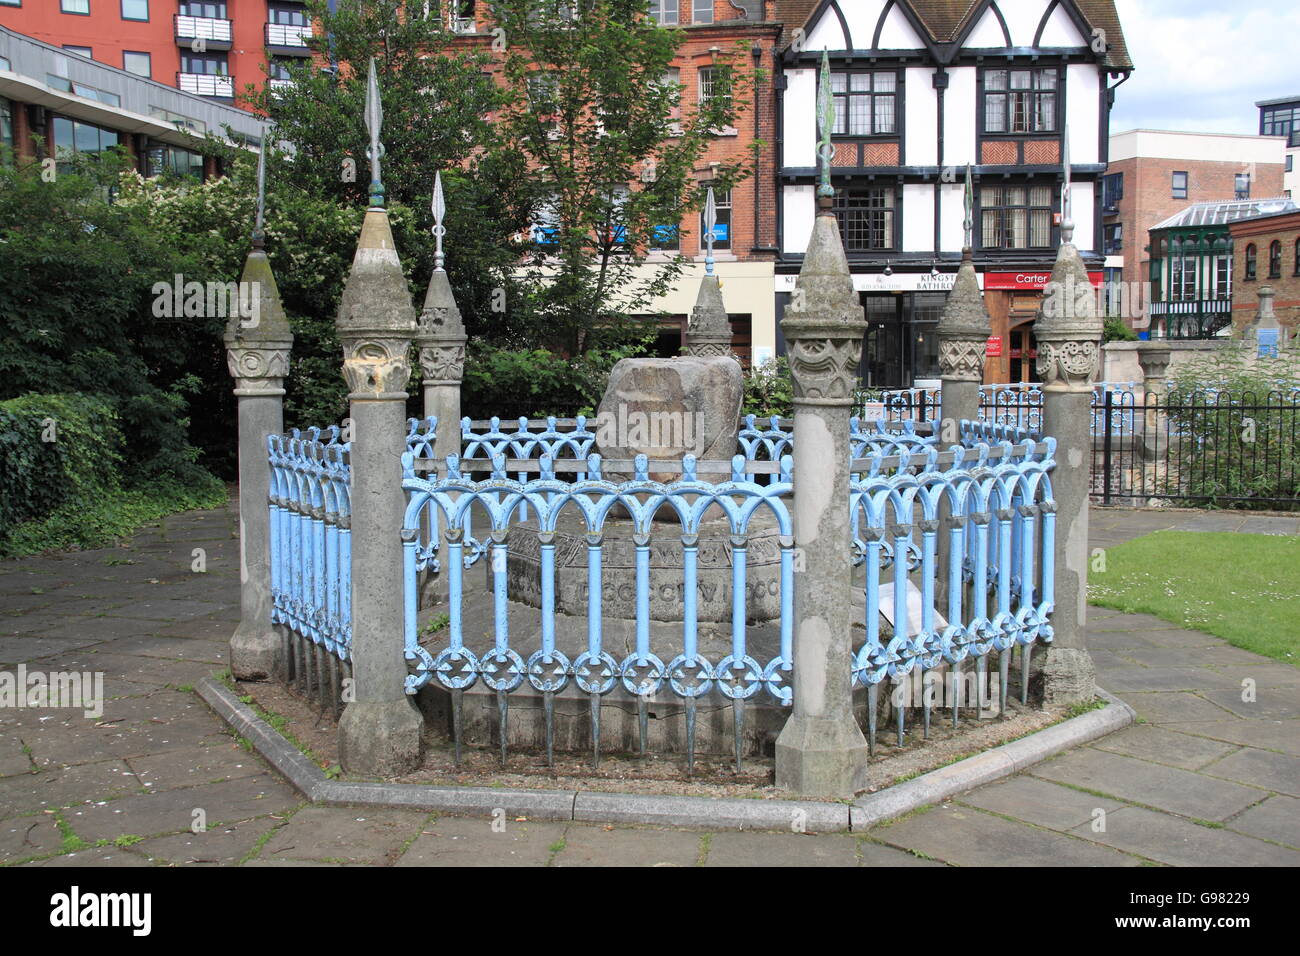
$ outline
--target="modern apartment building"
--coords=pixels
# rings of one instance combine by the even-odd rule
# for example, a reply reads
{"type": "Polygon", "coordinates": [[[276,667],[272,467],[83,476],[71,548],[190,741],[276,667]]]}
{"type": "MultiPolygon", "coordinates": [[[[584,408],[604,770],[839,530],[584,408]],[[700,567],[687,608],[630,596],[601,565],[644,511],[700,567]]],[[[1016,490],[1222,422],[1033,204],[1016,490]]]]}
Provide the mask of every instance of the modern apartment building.
{"type": "MultiPolygon", "coordinates": [[[[1106,277],[1115,316],[1123,314],[1119,283],[1128,284],[1127,303],[1147,300],[1135,290],[1161,271],[1152,267],[1151,231],[1157,227],[1183,229],[1177,217],[1186,211],[1194,229],[1217,222],[1226,241],[1226,216],[1240,214],[1239,208],[1216,217],[1210,207],[1283,196],[1284,140],[1279,137],[1201,133],[1139,129],[1122,132],[1110,137],[1110,160],[1102,184],[1102,250],[1106,257],[1106,277]],[[1201,206],[1200,212],[1192,213],[1192,206],[1201,206]]],[[[1172,286],[1169,282],[1159,288],[1152,286],[1150,302],[1165,302],[1172,286]]],[[[1220,290],[1204,297],[1207,301],[1221,294],[1226,302],[1231,289],[1207,283],[1200,292],[1220,290]]],[[[1123,316],[1142,331],[1146,321],[1131,308],[1123,316]]],[[[1231,255],[1227,249],[1215,254],[1231,255]]]]}
{"type": "Polygon", "coordinates": [[[1260,134],[1264,136],[1283,136],[1286,140],[1284,193],[1288,197],[1300,199],[1300,158],[1300,105],[1300,94],[1291,96],[1260,101],[1256,103],[1260,114],[1260,134]]]}
{"type": "Polygon", "coordinates": [[[219,172],[215,159],[205,158],[192,148],[193,138],[210,132],[222,136],[228,126],[245,145],[260,146],[261,123],[248,112],[147,79],[0,27],[0,142],[25,160],[52,156],[59,160],[73,153],[99,152],[121,144],[135,158],[140,172],[146,176],[168,171],[202,178],[219,172]]]}
{"type": "Polygon", "coordinates": [[[304,4],[295,0],[0,0],[0,25],[84,57],[190,93],[230,104],[249,85],[259,89],[268,81],[284,80],[285,65],[294,58],[311,55],[307,45],[313,29],[304,4]]]}
{"type": "Polygon", "coordinates": [[[985,361],[987,382],[1033,381],[1036,350],[1032,325],[1058,246],[1068,131],[1075,241],[1098,284],[1102,278],[1100,179],[1108,162],[1109,118],[1114,89],[1132,69],[1114,2],[1101,0],[787,0],[780,4],[788,38],[778,57],[778,181],[776,285],[779,315],[792,291],[815,218],[818,69],[824,50],[829,54],[835,115],[832,169],[835,205],[855,282],[869,320],[860,377],[870,387],[897,387],[939,377],[936,326],[964,247],[964,173],[972,167],[975,194],[973,252],[994,326],[985,361]]]}

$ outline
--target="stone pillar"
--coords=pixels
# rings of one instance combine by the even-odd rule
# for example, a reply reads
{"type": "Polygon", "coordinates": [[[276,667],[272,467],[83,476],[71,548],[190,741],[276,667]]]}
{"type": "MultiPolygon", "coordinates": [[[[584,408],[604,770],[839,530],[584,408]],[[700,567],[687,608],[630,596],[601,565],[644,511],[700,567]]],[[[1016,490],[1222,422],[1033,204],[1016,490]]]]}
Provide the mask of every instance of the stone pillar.
{"type": "Polygon", "coordinates": [[[865,323],[828,197],[821,197],[820,208],[791,304],[782,322],[792,375],[794,398],[794,541],[802,553],[804,570],[794,574],[793,710],[776,743],[776,785],[800,795],[823,797],[849,797],[866,786],[868,747],[852,711],[849,491],[849,418],[865,323]]]}
{"type": "Polygon", "coordinates": [[[992,331],[990,317],[979,286],[970,247],[963,250],[962,262],[937,328],[942,386],[942,406],[938,424],[942,445],[955,444],[958,440],[956,424],[963,420],[977,421],[980,399],[979,389],[983,382],[987,343],[992,331]]]}
{"type": "Polygon", "coordinates": [[[281,666],[280,641],[273,627],[270,560],[268,435],[283,433],[283,379],[287,375],[293,337],[285,316],[272,270],[259,236],[247,258],[241,280],[241,302],[255,307],[234,309],[224,336],[237,404],[240,538],[241,621],[231,638],[229,668],[237,680],[266,680],[281,666]]]}
{"type": "MultiPolygon", "coordinates": [[[[1171,347],[1168,340],[1148,340],[1139,342],[1137,348],[1138,359],[1143,375],[1143,404],[1149,406],[1152,401],[1162,403],[1166,392],[1167,369],[1171,359],[1171,347]]],[[[1145,418],[1148,432],[1153,432],[1158,422],[1158,414],[1154,408],[1146,407],[1145,418]]]]}
{"type": "Polygon", "coordinates": [[[1270,286],[1261,286],[1258,291],[1259,303],[1257,313],[1245,332],[1245,338],[1249,346],[1251,358],[1255,358],[1278,354],[1283,344],[1282,329],[1274,311],[1275,290],[1270,286]]]}
{"type": "Polygon", "coordinates": [[[434,457],[442,459],[461,452],[460,432],[461,394],[467,337],[459,310],[454,298],[446,272],[440,267],[434,270],[419,320],[417,341],[423,378],[424,416],[437,416],[438,423],[434,457]]]}
{"type": "Polygon", "coordinates": [[[707,274],[702,278],[695,305],[688,320],[686,333],[687,353],[691,356],[704,358],[731,357],[732,332],[721,294],[719,281],[716,275],[707,274]]]}
{"type": "Polygon", "coordinates": [[[385,209],[375,205],[367,210],[353,264],[341,301],[337,327],[344,353],[343,373],[348,383],[353,439],[351,445],[353,670],[355,699],[346,706],[339,728],[340,760],[347,771],[387,777],[412,770],[420,761],[421,716],[405,691],[402,528],[405,505],[400,457],[405,450],[406,388],[410,375],[409,350],[417,324],[385,209]]]}
{"type": "Polygon", "coordinates": [[[1050,473],[1057,514],[1055,550],[1055,598],[1051,624],[1054,634],[1043,665],[1045,702],[1052,705],[1090,700],[1095,692],[1095,668],[1086,647],[1085,634],[1089,553],[1088,530],[1091,435],[1091,404],[1094,382],[1100,367],[1103,322],[1085,264],[1069,237],[1069,221],[1062,228],[1063,239],[1034,327],[1038,348],[1037,370],[1044,385],[1043,417],[1044,433],[1057,439],[1057,467],[1050,473]]]}

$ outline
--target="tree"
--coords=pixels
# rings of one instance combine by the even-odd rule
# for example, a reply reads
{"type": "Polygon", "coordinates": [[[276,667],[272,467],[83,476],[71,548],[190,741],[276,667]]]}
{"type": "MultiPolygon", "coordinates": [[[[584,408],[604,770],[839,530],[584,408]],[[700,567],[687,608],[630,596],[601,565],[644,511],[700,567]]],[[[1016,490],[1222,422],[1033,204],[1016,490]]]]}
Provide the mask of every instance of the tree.
{"type": "MultiPolygon", "coordinates": [[[[700,205],[704,197],[694,171],[717,135],[735,122],[747,106],[755,78],[742,46],[719,52],[710,68],[710,94],[697,104],[685,104],[668,71],[684,34],[658,26],[647,14],[647,0],[498,0],[492,8],[505,48],[500,72],[511,95],[495,116],[503,137],[525,157],[530,175],[521,185],[540,214],[526,271],[524,300],[518,304],[531,318],[525,324],[544,336],[543,343],[571,354],[624,342],[639,331],[627,321],[669,290],[682,270],[680,257],[647,267],[646,250],[676,229],[683,216],[700,205]]],[[[713,184],[722,191],[751,174],[759,143],[745,157],[716,165],[713,184]]]]}

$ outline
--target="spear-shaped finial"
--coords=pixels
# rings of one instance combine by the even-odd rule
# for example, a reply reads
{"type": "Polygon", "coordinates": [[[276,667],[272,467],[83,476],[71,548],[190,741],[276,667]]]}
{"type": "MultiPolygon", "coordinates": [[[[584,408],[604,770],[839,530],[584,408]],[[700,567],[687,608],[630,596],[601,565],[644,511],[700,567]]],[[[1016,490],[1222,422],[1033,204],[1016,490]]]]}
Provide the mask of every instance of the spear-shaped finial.
{"type": "Polygon", "coordinates": [[[820,70],[817,108],[819,135],[820,180],[817,190],[817,196],[828,201],[835,195],[830,176],[831,161],[834,154],[831,138],[835,117],[835,111],[831,88],[831,78],[828,54],[824,49],[820,70]]]}
{"type": "Polygon", "coordinates": [[[266,124],[263,124],[257,168],[257,194],[255,224],[252,236],[252,243],[255,248],[260,249],[264,247],[265,235],[264,227],[265,209],[265,192],[266,158],[268,144],[266,124]]]}
{"type": "Polygon", "coordinates": [[[968,162],[966,170],[964,193],[964,250],[968,251],[973,249],[974,221],[973,217],[974,209],[974,198],[972,168],[968,162]]]}
{"type": "Polygon", "coordinates": [[[714,271],[714,254],[713,250],[715,238],[715,230],[717,218],[715,197],[712,185],[707,188],[706,198],[703,215],[704,219],[704,238],[706,249],[705,263],[706,275],[712,275],[714,271]]]}
{"type": "Polygon", "coordinates": [[[1064,174],[1062,197],[1061,243],[1071,243],[1075,224],[1072,218],[1072,177],[1068,125],[1063,132],[1062,155],[1064,174]]]}
{"type": "Polygon", "coordinates": [[[445,214],[445,203],[440,176],[440,171],[436,171],[432,197],[431,209],[434,220],[434,225],[432,229],[436,244],[435,253],[435,271],[444,271],[444,262],[443,241],[446,231],[443,221],[445,214]]]}
{"type": "Polygon", "coordinates": [[[382,123],[382,109],[374,57],[369,60],[369,66],[365,110],[365,120],[370,139],[368,153],[371,169],[370,206],[382,208],[385,204],[381,172],[381,161],[384,151],[380,138],[382,123]]]}

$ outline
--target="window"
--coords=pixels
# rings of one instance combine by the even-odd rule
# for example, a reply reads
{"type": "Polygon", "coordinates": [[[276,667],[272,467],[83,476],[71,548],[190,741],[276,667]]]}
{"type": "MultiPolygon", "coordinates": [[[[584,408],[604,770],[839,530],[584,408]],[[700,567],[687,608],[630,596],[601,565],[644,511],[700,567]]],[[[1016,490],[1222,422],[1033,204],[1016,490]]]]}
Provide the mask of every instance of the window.
{"type": "Polygon", "coordinates": [[[713,0],[693,0],[692,17],[692,22],[698,24],[714,22],[713,0]]]}
{"type": "Polygon", "coordinates": [[[87,58],[92,58],[92,48],[81,46],[66,45],[62,48],[68,52],[87,58]]]}
{"type": "Polygon", "coordinates": [[[0,6],[10,6],[21,7],[22,3],[22,0],[0,0],[0,6]]]}
{"type": "Polygon", "coordinates": [[[228,76],[227,54],[223,52],[219,53],[195,53],[182,48],[181,55],[181,72],[187,73],[228,76]]]}
{"type": "Polygon", "coordinates": [[[1280,278],[1282,273],[1282,246],[1280,241],[1275,240],[1270,244],[1269,253],[1269,278],[1273,279],[1280,278]]]}
{"type": "Polygon", "coordinates": [[[181,0],[179,14],[183,16],[223,19],[227,19],[227,6],[225,2],[212,2],[212,0],[181,0]]]}
{"type": "Polygon", "coordinates": [[[1246,280],[1255,280],[1257,277],[1257,247],[1253,244],[1248,244],[1245,251],[1244,271],[1246,280]]]}
{"type": "MultiPolygon", "coordinates": [[[[12,150],[15,146],[15,140],[13,130],[12,112],[13,108],[9,100],[0,97],[0,150],[6,147],[12,150]]],[[[0,152],[0,162],[5,159],[4,153],[0,152]]],[[[1297,247],[1300,256],[1300,242],[1297,247]]]]}
{"type": "Polygon", "coordinates": [[[151,78],[151,54],[147,52],[123,51],[123,69],[131,73],[147,78],[151,78]]]}
{"type": "Polygon", "coordinates": [[[90,15],[90,0],[60,0],[60,8],[61,12],[71,14],[86,15],[90,15]]]}
{"type": "Polygon", "coordinates": [[[151,142],[147,151],[147,174],[151,177],[165,174],[195,178],[201,181],[203,177],[203,156],[196,152],[174,146],[151,142]]]}
{"type": "Polygon", "coordinates": [[[121,0],[121,16],[123,20],[145,21],[149,21],[149,13],[148,0],[121,0]]]}
{"type": "Polygon", "coordinates": [[[267,73],[268,79],[286,82],[292,82],[292,76],[289,68],[295,61],[291,58],[272,56],[267,64],[267,73]]]}
{"type": "Polygon", "coordinates": [[[206,123],[200,120],[156,106],[150,106],[150,116],[166,121],[174,125],[179,129],[187,130],[201,136],[206,133],[206,123]]]}
{"type": "Polygon", "coordinates": [[[272,24],[295,26],[308,26],[310,22],[306,9],[300,6],[272,5],[268,7],[268,22],[272,24]]]}
{"type": "Polygon", "coordinates": [[[55,153],[61,171],[67,168],[66,160],[76,154],[97,154],[119,145],[119,136],[115,131],[104,129],[82,121],[55,115],[52,122],[55,153]]]}
{"type": "Polygon", "coordinates": [[[102,102],[114,106],[120,106],[120,98],[118,94],[77,82],[73,82],[66,78],[51,74],[46,74],[46,84],[54,89],[74,94],[83,98],[102,102]]]}
{"type": "Polygon", "coordinates": [[[1300,146],[1300,106],[1292,106],[1288,105],[1265,109],[1261,116],[1261,134],[1268,136],[1287,136],[1289,146],[1300,146]]]}
{"type": "Polygon", "coordinates": [[[1048,248],[1051,243],[1053,192],[1050,186],[984,186],[980,191],[982,230],[982,244],[983,248],[1006,249],[1048,248]]]}
{"type": "Polygon", "coordinates": [[[678,0],[650,0],[650,16],[661,25],[676,25],[679,21],[679,9],[678,0]]]}
{"type": "Polygon", "coordinates": [[[1172,198],[1185,200],[1188,198],[1189,180],[1189,174],[1185,171],[1176,171],[1172,173],[1172,198]]]}
{"type": "Polygon", "coordinates": [[[846,136],[863,136],[897,133],[896,116],[897,73],[891,72],[837,72],[830,75],[831,89],[835,112],[833,135],[846,136]]]}
{"type": "Polygon", "coordinates": [[[1234,187],[1235,199],[1240,200],[1245,200],[1250,198],[1251,184],[1251,178],[1249,173],[1239,173],[1234,176],[1234,187]]]}
{"type": "Polygon", "coordinates": [[[1226,300],[1231,299],[1232,261],[1230,256],[1217,256],[1215,260],[1213,297],[1217,300],[1226,300]]]}
{"type": "Polygon", "coordinates": [[[833,204],[833,211],[836,216],[846,251],[853,252],[858,251],[885,250],[894,248],[894,226],[896,203],[895,190],[887,188],[847,189],[837,192],[833,204]]]}
{"type": "Polygon", "coordinates": [[[1105,254],[1110,254],[1119,252],[1123,249],[1122,232],[1122,224],[1116,224],[1104,225],[1103,232],[1104,248],[1103,250],[1105,254]]]}
{"type": "Polygon", "coordinates": [[[1294,263],[1293,276],[1300,276],[1300,238],[1298,238],[1295,243],[1294,254],[1294,263]]]}
{"type": "Polygon", "coordinates": [[[1012,133],[1016,134],[1057,132],[1056,113],[1058,78],[1056,69],[1032,70],[987,70],[984,74],[984,107],[985,131],[989,133],[1012,133]]]}
{"type": "MultiPolygon", "coordinates": [[[[713,245],[715,249],[731,249],[731,238],[730,227],[732,208],[732,199],[730,190],[720,192],[715,189],[715,224],[713,232],[714,240],[713,245]]],[[[701,206],[700,219],[700,235],[699,250],[702,255],[705,249],[704,237],[705,233],[703,205],[701,206]]],[[[702,183],[700,188],[703,195],[706,191],[709,183],[702,183]]]]}
{"type": "Polygon", "coordinates": [[[1123,173],[1114,173],[1104,176],[1102,181],[1103,201],[1103,208],[1109,210],[1117,207],[1119,203],[1123,198],[1123,173]]]}
{"type": "Polygon", "coordinates": [[[1288,153],[1285,159],[1285,172],[1294,172],[1294,154],[1288,153]]]}
{"type": "Polygon", "coordinates": [[[1171,258],[1170,301],[1178,302],[1189,301],[1195,301],[1197,297],[1197,268],[1199,261],[1196,257],[1179,255],[1171,258]]]}
{"type": "Polygon", "coordinates": [[[653,227],[650,239],[650,248],[659,251],[680,251],[680,226],[675,225],[659,225],[653,227]]]}
{"type": "Polygon", "coordinates": [[[702,67],[697,71],[698,87],[698,99],[701,104],[717,99],[721,100],[721,104],[724,108],[730,105],[730,78],[727,69],[723,67],[702,67]]]}

